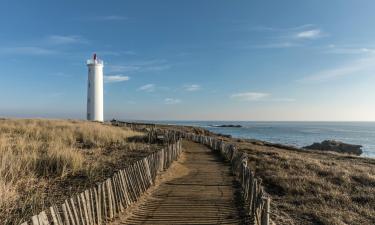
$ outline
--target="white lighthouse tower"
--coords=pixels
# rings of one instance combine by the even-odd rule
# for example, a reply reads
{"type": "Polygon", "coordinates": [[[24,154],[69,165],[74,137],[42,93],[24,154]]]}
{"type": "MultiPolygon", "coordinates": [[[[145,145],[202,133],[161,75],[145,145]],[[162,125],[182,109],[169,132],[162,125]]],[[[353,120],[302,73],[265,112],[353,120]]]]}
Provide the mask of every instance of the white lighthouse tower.
{"type": "Polygon", "coordinates": [[[103,122],[103,61],[97,58],[96,54],[94,54],[92,59],[87,60],[88,72],[88,81],[87,104],[87,120],[94,121],[98,121],[103,122]]]}

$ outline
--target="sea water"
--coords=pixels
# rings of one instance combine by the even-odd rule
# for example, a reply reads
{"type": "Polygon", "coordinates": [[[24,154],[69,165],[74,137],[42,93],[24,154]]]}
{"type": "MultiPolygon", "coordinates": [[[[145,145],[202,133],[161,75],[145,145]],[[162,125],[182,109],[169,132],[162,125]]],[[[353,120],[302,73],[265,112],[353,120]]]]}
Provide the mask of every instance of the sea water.
{"type": "Polygon", "coordinates": [[[375,157],[375,122],[262,122],[240,121],[152,121],[155,123],[196,126],[201,127],[216,133],[228,134],[238,138],[248,138],[262,140],[274,143],[278,143],[300,147],[310,145],[315,142],[320,142],[326,140],[336,140],[351,144],[363,145],[363,152],[362,156],[375,157]],[[225,124],[241,125],[242,127],[238,128],[228,127],[216,127],[219,125],[223,125],[225,124]]]}

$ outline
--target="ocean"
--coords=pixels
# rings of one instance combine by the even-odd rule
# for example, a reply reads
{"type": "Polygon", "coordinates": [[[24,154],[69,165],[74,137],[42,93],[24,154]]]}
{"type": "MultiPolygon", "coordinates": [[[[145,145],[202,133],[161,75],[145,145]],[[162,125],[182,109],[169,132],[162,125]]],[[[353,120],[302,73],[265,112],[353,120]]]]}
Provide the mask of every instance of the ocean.
{"type": "Polygon", "coordinates": [[[228,134],[238,138],[250,138],[300,147],[310,145],[315,142],[320,142],[324,140],[336,140],[351,144],[358,144],[363,146],[363,152],[362,156],[371,157],[375,158],[375,122],[267,122],[233,121],[152,121],[155,123],[196,126],[201,127],[216,133],[228,134]],[[228,124],[241,125],[241,128],[219,127],[214,126],[228,124]]]}

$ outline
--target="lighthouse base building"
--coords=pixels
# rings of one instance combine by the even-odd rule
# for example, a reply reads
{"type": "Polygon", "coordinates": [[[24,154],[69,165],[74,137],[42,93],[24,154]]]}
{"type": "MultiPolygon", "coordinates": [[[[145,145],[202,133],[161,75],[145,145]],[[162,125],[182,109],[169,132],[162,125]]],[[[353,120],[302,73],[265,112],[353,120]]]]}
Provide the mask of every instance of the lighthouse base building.
{"type": "Polygon", "coordinates": [[[88,72],[88,81],[87,104],[87,120],[94,121],[99,121],[103,123],[104,119],[103,110],[104,112],[103,103],[103,61],[97,58],[96,54],[94,54],[92,59],[87,60],[88,72]]]}

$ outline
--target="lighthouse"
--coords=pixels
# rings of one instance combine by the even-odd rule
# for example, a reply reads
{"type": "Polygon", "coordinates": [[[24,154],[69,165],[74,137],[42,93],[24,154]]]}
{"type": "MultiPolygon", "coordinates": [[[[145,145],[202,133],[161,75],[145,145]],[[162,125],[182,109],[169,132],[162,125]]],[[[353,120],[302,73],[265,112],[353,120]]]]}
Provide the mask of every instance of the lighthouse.
{"type": "Polygon", "coordinates": [[[87,59],[88,73],[88,81],[87,104],[87,120],[94,121],[98,121],[103,122],[103,65],[103,61],[97,58],[97,54],[93,54],[93,58],[88,60],[87,59]]]}

